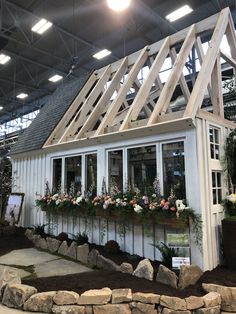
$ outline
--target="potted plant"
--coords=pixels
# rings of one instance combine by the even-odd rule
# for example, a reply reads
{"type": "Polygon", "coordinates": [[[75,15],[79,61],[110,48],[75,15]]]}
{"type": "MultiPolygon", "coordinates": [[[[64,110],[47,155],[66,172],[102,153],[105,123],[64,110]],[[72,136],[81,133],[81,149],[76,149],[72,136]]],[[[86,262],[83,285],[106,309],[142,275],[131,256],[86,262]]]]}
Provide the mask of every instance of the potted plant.
{"type": "Polygon", "coordinates": [[[228,175],[231,194],[227,196],[223,202],[223,206],[225,211],[225,217],[222,221],[222,235],[223,253],[225,258],[226,266],[231,269],[236,269],[236,248],[235,244],[236,224],[236,163],[236,128],[229,135],[226,141],[225,152],[225,157],[226,167],[228,175]]]}

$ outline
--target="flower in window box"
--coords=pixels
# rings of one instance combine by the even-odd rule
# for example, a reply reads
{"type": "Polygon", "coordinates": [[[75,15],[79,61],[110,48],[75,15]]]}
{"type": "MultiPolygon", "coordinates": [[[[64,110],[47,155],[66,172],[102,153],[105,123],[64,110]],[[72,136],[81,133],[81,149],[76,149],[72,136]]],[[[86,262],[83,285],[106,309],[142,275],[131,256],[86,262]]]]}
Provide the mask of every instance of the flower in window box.
{"type": "Polygon", "coordinates": [[[140,205],[136,204],[135,203],[134,210],[135,212],[139,214],[140,213],[141,213],[143,209],[140,205]]]}

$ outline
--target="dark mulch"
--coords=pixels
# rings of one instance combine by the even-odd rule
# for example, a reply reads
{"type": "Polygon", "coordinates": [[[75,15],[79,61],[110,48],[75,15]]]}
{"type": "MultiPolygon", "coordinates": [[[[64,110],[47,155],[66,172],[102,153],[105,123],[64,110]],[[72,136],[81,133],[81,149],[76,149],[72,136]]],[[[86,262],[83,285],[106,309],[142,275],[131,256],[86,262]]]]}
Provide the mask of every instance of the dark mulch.
{"type": "MultiPolygon", "coordinates": [[[[37,288],[39,292],[57,290],[72,290],[81,293],[90,289],[97,289],[105,287],[110,287],[111,289],[122,288],[131,288],[133,292],[150,292],[172,296],[185,297],[192,295],[199,296],[203,295],[202,283],[213,283],[228,286],[236,287],[236,272],[223,267],[218,267],[213,270],[205,272],[196,285],[192,286],[180,291],[156,282],[138,278],[131,275],[123,274],[119,272],[115,272],[96,270],[92,272],[72,275],[23,280],[23,283],[31,285],[37,288]]],[[[5,254],[14,249],[19,249],[32,247],[32,243],[24,237],[24,229],[18,228],[15,235],[10,236],[1,236],[0,241],[0,255],[5,254]]],[[[137,260],[131,256],[124,253],[119,254],[115,257],[105,252],[100,252],[108,257],[113,259],[119,264],[123,261],[132,261],[133,265],[137,264],[139,258],[136,256],[137,260]]],[[[95,248],[102,250],[104,250],[98,246],[92,246],[95,248]]],[[[155,267],[158,263],[157,261],[154,265],[155,267]]]]}

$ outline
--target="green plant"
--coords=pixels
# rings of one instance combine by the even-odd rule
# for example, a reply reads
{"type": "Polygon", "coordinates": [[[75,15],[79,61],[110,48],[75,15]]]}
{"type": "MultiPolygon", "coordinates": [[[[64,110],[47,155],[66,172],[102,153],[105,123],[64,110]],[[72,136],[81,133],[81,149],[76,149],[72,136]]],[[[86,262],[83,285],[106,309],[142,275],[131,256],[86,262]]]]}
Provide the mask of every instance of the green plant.
{"type": "Polygon", "coordinates": [[[163,242],[160,242],[151,244],[152,245],[159,250],[162,256],[162,261],[165,266],[169,268],[172,268],[172,257],[178,257],[178,253],[176,249],[170,247],[166,244],[163,242]]]}
{"type": "Polygon", "coordinates": [[[87,236],[86,232],[82,232],[81,234],[80,232],[75,235],[73,235],[73,241],[75,241],[78,245],[82,245],[83,244],[88,243],[88,234],[87,236]]]}
{"type": "Polygon", "coordinates": [[[226,140],[225,151],[225,159],[227,171],[229,178],[229,180],[232,186],[232,192],[235,193],[236,189],[236,129],[234,129],[229,135],[226,140]]]}
{"type": "Polygon", "coordinates": [[[11,174],[12,168],[11,163],[9,158],[5,157],[4,157],[0,159],[0,218],[4,219],[7,203],[9,194],[11,193],[12,185],[12,178],[11,174]]]}
{"type": "Polygon", "coordinates": [[[45,235],[45,227],[49,224],[47,223],[45,224],[43,224],[33,225],[33,228],[35,232],[35,234],[43,236],[45,235]]]}
{"type": "Polygon", "coordinates": [[[116,254],[118,254],[120,251],[120,247],[118,243],[114,240],[110,240],[105,244],[104,248],[107,253],[116,254]]]}

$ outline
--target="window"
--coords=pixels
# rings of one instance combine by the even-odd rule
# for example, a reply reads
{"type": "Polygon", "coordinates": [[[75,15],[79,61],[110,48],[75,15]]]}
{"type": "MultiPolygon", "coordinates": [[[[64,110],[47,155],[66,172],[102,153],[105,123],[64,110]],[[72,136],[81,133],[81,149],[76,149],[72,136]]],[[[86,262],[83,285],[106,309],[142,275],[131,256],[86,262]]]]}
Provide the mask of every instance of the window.
{"type": "Polygon", "coordinates": [[[153,190],[153,183],[157,174],[156,165],[156,146],[147,146],[145,147],[140,147],[136,148],[128,149],[128,184],[130,184],[133,191],[136,187],[143,193],[147,193],[153,190]]]}
{"type": "Polygon", "coordinates": [[[172,190],[177,198],[181,199],[185,199],[186,195],[185,188],[185,174],[184,151],[184,141],[179,141],[181,142],[177,142],[165,144],[162,145],[163,167],[163,178],[164,196],[167,198],[172,190]]]}
{"type": "Polygon", "coordinates": [[[81,167],[82,160],[81,156],[73,156],[75,157],[71,157],[65,158],[65,191],[70,194],[74,196],[77,192],[81,192],[81,167]]]}
{"type": "Polygon", "coordinates": [[[95,154],[90,154],[85,156],[86,168],[86,180],[85,191],[89,191],[92,193],[96,194],[97,178],[97,154],[93,153],[95,154]]]}
{"type": "Polygon", "coordinates": [[[109,189],[112,188],[117,187],[121,192],[123,189],[123,152],[122,150],[118,150],[116,151],[112,151],[108,152],[108,185],[109,189]]]}
{"type": "Polygon", "coordinates": [[[58,159],[54,159],[53,162],[53,177],[52,188],[52,192],[55,193],[61,192],[61,183],[62,169],[62,159],[60,158],[58,159]]]}
{"type": "Polygon", "coordinates": [[[221,172],[216,171],[212,171],[212,188],[213,202],[214,206],[216,204],[221,204],[222,200],[222,181],[221,172]]]}
{"type": "Polygon", "coordinates": [[[220,157],[219,154],[219,129],[212,127],[210,127],[209,130],[210,148],[211,159],[218,159],[218,161],[220,157]]]}

